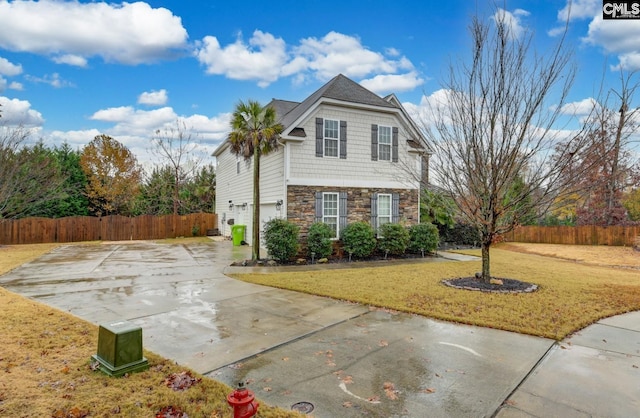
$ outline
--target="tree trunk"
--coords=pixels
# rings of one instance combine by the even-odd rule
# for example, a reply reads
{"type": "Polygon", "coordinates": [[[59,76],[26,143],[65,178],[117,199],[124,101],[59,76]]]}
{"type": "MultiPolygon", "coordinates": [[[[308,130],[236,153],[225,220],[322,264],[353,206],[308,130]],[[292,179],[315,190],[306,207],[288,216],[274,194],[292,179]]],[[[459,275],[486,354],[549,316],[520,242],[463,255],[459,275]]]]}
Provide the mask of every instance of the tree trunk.
{"type": "Polygon", "coordinates": [[[487,242],[484,238],[481,245],[482,263],[482,279],[484,283],[489,283],[491,279],[490,270],[490,253],[491,239],[487,242]]]}
{"type": "Polygon", "coordinates": [[[173,214],[174,216],[178,215],[178,210],[179,188],[179,168],[175,168],[174,177],[174,181],[175,181],[174,185],[173,196],[173,214]]]}
{"type": "Polygon", "coordinates": [[[260,152],[258,147],[254,154],[253,184],[253,202],[254,206],[253,210],[252,229],[252,260],[256,261],[260,259],[260,200],[259,177],[260,152]]]}
{"type": "Polygon", "coordinates": [[[607,187],[607,212],[605,216],[606,220],[606,225],[612,225],[615,223],[613,212],[616,201],[617,192],[620,186],[618,181],[619,179],[618,168],[620,155],[622,131],[625,124],[625,115],[627,108],[627,106],[623,99],[623,102],[619,112],[620,114],[617,125],[612,158],[611,173],[607,187]]]}

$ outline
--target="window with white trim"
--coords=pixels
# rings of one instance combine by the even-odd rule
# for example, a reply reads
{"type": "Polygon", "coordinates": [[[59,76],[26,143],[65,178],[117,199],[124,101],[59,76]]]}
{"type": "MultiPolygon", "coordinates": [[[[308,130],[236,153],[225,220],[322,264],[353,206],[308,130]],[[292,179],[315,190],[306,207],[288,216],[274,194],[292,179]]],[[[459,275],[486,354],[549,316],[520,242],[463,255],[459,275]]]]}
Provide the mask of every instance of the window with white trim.
{"type": "Polygon", "coordinates": [[[324,156],[331,157],[338,157],[339,147],[339,121],[337,120],[324,119],[324,156]]]}
{"type": "Polygon", "coordinates": [[[384,224],[392,222],[392,194],[378,194],[377,203],[378,206],[377,211],[377,227],[379,228],[384,224]]]}
{"type": "Polygon", "coordinates": [[[378,160],[391,161],[392,137],[392,128],[388,126],[378,126],[378,160]]]}
{"type": "Polygon", "coordinates": [[[338,220],[339,210],[338,212],[339,204],[339,197],[338,193],[323,193],[322,214],[322,222],[328,225],[332,228],[335,233],[335,236],[338,237],[338,220]]]}

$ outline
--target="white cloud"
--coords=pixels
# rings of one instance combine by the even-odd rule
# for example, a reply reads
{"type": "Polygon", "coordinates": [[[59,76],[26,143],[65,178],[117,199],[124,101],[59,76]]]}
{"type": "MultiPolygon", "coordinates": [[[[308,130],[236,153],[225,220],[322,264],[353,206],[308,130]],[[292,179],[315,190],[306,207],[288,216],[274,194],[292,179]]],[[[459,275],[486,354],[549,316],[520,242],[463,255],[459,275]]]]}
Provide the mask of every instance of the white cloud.
{"type": "Polygon", "coordinates": [[[108,131],[114,135],[133,135],[150,136],[158,127],[163,125],[168,122],[175,121],[178,116],[171,107],[165,107],[148,111],[135,109],[130,106],[111,108],[97,111],[89,119],[105,122],[115,123],[115,126],[108,131]]]}
{"type": "Polygon", "coordinates": [[[558,12],[558,20],[563,22],[583,19],[588,18],[592,18],[602,11],[602,2],[599,0],[567,0],[565,7],[558,12]]]}
{"type": "Polygon", "coordinates": [[[21,65],[17,65],[12,63],[8,60],[4,58],[0,57],[0,75],[11,76],[15,76],[21,74],[23,70],[21,65]]]}
{"type": "Polygon", "coordinates": [[[90,130],[55,131],[49,132],[46,136],[47,142],[52,142],[56,145],[67,143],[73,150],[80,150],[97,136],[103,133],[96,129],[88,129],[90,130]]]}
{"type": "Polygon", "coordinates": [[[14,76],[18,75],[22,73],[22,66],[11,63],[10,61],[4,58],[0,57],[0,93],[9,88],[17,90],[21,90],[22,86],[20,83],[14,82],[9,83],[7,79],[3,76],[14,76]]]}
{"type": "Polygon", "coordinates": [[[196,114],[188,116],[178,116],[170,106],[147,111],[127,106],[98,110],[89,119],[115,124],[106,131],[111,135],[123,135],[138,136],[149,138],[159,129],[174,128],[177,120],[184,122],[185,126],[203,139],[207,140],[216,141],[222,140],[229,130],[231,114],[225,113],[212,118],[202,115],[196,114]]]}
{"type": "Polygon", "coordinates": [[[284,40],[271,34],[256,30],[247,43],[240,37],[232,44],[222,47],[215,36],[208,36],[203,39],[196,53],[197,59],[205,66],[208,74],[223,75],[232,79],[257,81],[259,86],[265,87],[282,77],[292,77],[293,84],[299,84],[309,77],[325,81],[341,73],[349,77],[359,78],[378,75],[396,75],[395,81],[404,80],[403,86],[407,86],[407,75],[397,74],[402,71],[413,73],[414,65],[395,48],[387,48],[384,54],[373,51],[363,46],[359,38],[331,31],[322,38],[302,38],[297,46],[288,47],[284,40]]]}
{"type": "Polygon", "coordinates": [[[531,14],[527,11],[522,9],[517,9],[512,12],[499,8],[498,9],[492,18],[497,24],[501,23],[505,25],[505,27],[509,29],[509,36],[514,39],[518,39],[525,32],[525,28],[521,25],[521,17],[525,17],[531,14]]]}
{"type": "MultiPolygon", "coordinates": [[[[229,131],[231,117],[231,113],[223,113],[213,117],[197,114],[186,116],[177,115],[171,107],[166,107],[149,111],[136,109],[132,107],[116,107],[97,111],[90,118],[95,120],[114,124],[109,128],[105,129],[104,133],[111,136],[128,147],[141,162],[152,163],[156,158],[151,151],[151,139],[157,130],[162,131],[175,128],[176,120],[183,124],[207,155],[211,155],[213,151],[226,137],[229,131]]],[[[76,131],[73,136],[75,145],[83,146],[95,137],[95,131],[76,131]]],[[[66,133],[57,133],[56,137],[65,138],[66,133]]]]}
{"type": "Polygon", "coordinates": [[[597,105],[597,101],[593,98],[589,97],[580,101],[568,103],[562,106],[560,113],[566,115],[571,115],[582,116],[589,115],[592,111],[597,105]]]}
{"type": "Polygon", "coordinates": [[[13,51],[29,52],[51,56],[58,62],[74,65],[82,65],[84,59],[95,56],[100,56],[106,61],[133,64],[156,61],[174,54],[175,50],[184,48],[188,37],[180,19],[165,8],[152,8],[149,4],[142,2],[115,4],[101,2],[81,3],[77,1],[58,1],[54,0],[28,1],[17,0],[12,2],[0,1],[0,47],[13,51]]]}
{"type": "Polygon", "coordinates": [[[378,75],[372,78],[360,81],[360,84],[364,87],[380,95],[386,93],[408,91],[412,90],[424,83],[424,80],[418,76],[417,72],[410,72],[405,74],[398,74],[378,75]]]}
{"type": "Polygon", "coordinates": [[[280,38],[276,38],[271,34],[256,30],[247,45],[240,36],[235,43],[222,47],[216,37],[208,36],[203,39],[201,47],[196,52],[196,56],[199,61],[206,66],[206,73],[211,74],[224,75],[229,78],[239,80],[258,80],[258,86],[265,87],[278,79],[282,66],[287,62],[286,46],[284,41],[280,38]]]}
{"type": "Polygon", "coordinates": [[[402,69],[407,70],[413,69],[410,61],[403,57],[399,60],[386,59],[383,54],[369,50],[361,44],[359,38],[331,31],[321,39],[313,38],[302,39],[299,46],[293,48],[294,59],[291,63],[297,71],[311,71],[320,80],[327,80],[340,73],[350,77],[363,77],[373,74],[389,73],[393,74],[402,69]]]}
{"type": "Polygon", "coordinates": [[[141,104],[153,106],[163,105],[167,103],[168,99],[167,93],[166,89],[162,89],[158,91],[144,92],[138,96],[138,103],[141,104]]]}
{"type": "Polygon", "coordinates": [[[452,91],[445,89],[439,89],[428,96],[423,95],[419,104],[415,104],[410,102],[403,103],[403,106],[415,122],[420,126],[425,127],[433,123],[436,118],[437,120],[437,114],[442,116],[447,120],[451,120],[448,116],[452,91]]]}
{"type": "Polygon", "coordinates": [[[637,41],[640,37],[640,25],[637,20],[627,19],[616,20],[612,25],[611,21],[605,22],[600,14],[595,17],[589,24],[588,35],[582,40],[588,44],[602,47],[606,53],[618,55],[619,63],[612,69],[636,70],[640,69],[640,46],[637,41]]]}
{"type": "Polygon", "coordinates": [[[41,127],[44,123],[44,119],[41,114],[41,113],[31,108],[30,102],[17,99],[10,99],[6,97],[0,96],[0,102],[2,113],[2,117],[1,122],[6,126],[22,126],[30,128],[41,127]]]}
{"type": "Polygon", "coordinates": [[[50,75],[46,75],[42,77],[37,77],[28,75],[24,78],[34,83],[40,83],[47,84],[55,88],[74,87],[76,86],[74,84],[61,78],[58,73],[54,73],[50,75]]]}
{"type": "Polygon", "coordinates": [[[65,64],[80,67],[87,67],[89,61],[84,57],[78,55],[72,54],[66,54],[59,56],[53,56],[53,61],[59,64],[65,64]]]}

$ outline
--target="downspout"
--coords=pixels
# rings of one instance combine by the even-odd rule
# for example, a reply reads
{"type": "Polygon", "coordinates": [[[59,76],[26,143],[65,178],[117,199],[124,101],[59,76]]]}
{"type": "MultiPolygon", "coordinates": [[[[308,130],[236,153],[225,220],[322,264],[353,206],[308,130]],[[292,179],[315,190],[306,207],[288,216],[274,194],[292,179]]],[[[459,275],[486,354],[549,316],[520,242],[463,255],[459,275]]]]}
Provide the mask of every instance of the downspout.
{"type": "Polygon", "coordinates": [[[287,200],[288,192],[287,188],[289,180],[290,172],[290,147],[288,147],[288,142],[281,143],[284,147],[284,158],[283,193],[283,202],[281,210],[281,213],[284,212],[284,216],[281,217],[286,220],[288,217],[287,209],[288,207],[287,200]]]}

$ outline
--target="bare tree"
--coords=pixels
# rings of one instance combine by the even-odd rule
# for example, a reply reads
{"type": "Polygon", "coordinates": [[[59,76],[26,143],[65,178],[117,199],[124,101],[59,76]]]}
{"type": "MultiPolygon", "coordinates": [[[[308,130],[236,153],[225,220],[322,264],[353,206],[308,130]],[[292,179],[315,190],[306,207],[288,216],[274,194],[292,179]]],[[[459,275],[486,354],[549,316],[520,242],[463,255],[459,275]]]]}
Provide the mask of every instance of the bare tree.
{"type": "Polygon", "coordinates": [[[622,206],[621,197],[623,190],[631,184],[627,182],[635,176],[629,174],[633,165],[629,160],[628,146],[631,136],[638,131],[638,108],[632,110],[629,105],[639,85],[637,81],[633,82],[634,72],[626,74],[622,73],[620,78],[621,84],[620,92],[612,89],[612,93],[618,98],[619,110],[612,110],[607,106],[609,103],[608,96],[603,105],[599,107],[601,113],[599,118],[602,122],[608,119],[615,121],[615,128],[613,132],[608,132],[605,128],[606,122],[601,123],[601,128],[602,135],[608,135],[610,140],[602,138],[603,142],[612,144],[610,155],[611,159],[610,171],[607,176],[605,201],[607,210],[606,223],[610,225],[614,224],[615,208],[622,206]]]}
{"type": "MultiPolygon", "coordinates": [[[[491,19],[485,21],[475,15],[470,25],[472,45],[469,61],[451,64],[444,86],[446,98],[438,103],[432,103],[423,121],[426,136],[435,150],[431,170],[436,184],[453,196],[460,214],[467,221],[478,228],[481,237],[483,282],[490,282],[490,248],[497,235],[510,231],[519,223],[519,218],[539,205],[548,205],[566,186],[562,165],[552,162],[554,147],[563,131],[555,129],[576,70],[571,64],[570,54],[564,49],[564,36],[552,50],[537,55],[531,46],[533,37],[527,30],[519,34],[511,24],[506,11],[497,8],[491,19]]],[[[583,136],[572,135],[563,151],[563,164],[571,164],[573,154],[582,147],[583,136]]]]}
{"type": "MultiPolygon", "coordinates": [[[[637,158],[631,151],[631,145],[638,131],[640,119],[638,109],[631,108],[631,102],[639,85],[634,79],[634,72],[620,74],[620,90],[611,89],[606,94],[600,93],[594,101],[595,105],[591,114],[585,121],[584,135],[587,143],[574,157],[571,165],[567,166],[566,174],[570,176],[575,169],[582,173],[573,185],[575,199],[569,203],[575,210],[577,223],[583,225],[599,225],[603,226],[627,223],[629,220],[622,200],[626,189],[638,186],[639,171],[637,158]]],[[[559,144],[558,149],[563,150],[566,144],[559,144]]]]}
{"type": "Polygon", "coordinates": [[[172,188],[173,186],[173,214],[177,216],[181,204],[180,193],[187,180],[196,173],[201,162],[204,154],[200,152],[199,144],[196,140],[195,135],[189,130],[183,121],[177,120],[174,126],[169,127],[163,130],[156,130],[155,135],[152,139],[153,148],[152,152],[165,161],[171,168],[173,175],[172,188]]]}

